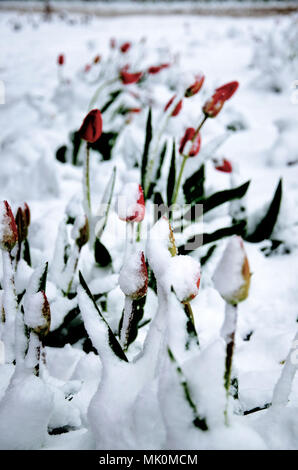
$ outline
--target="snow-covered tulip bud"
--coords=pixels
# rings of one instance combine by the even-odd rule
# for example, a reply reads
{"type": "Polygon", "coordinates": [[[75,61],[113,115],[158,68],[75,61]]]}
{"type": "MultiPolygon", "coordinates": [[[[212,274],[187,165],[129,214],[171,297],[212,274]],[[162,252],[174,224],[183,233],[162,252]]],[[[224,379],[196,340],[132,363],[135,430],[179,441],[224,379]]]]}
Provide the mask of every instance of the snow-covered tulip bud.
{"type": "Polygon", "coordinates": [[[207,100],[203,107],[203,113],[204,113],[206,117],[213,118],[217,116],[221,110],[223,106],[225,101],[222,97],[220,93],[216,93],[208,100],[207,100]]]}
{"type": "Polygon", "coordinates": [[[135,183],[127,183],[124,187],[118,198],[118,215],[121,220],[128,222],[140,222],[144,219],[145,213],[145,205],[144,196],[142,188],[139,184],[135,183]]]}
{"type": "Polygon", "coordinates": [[[249,292],[250,282],[250,277],[251,277],[249,265],[242,238],[239,236],[233,236],[229,242],[217,267],[213,279],[214,285],[215,287],[226,302],[232,305],[236,305],[247,298],[249,292]]]}
{"type": "Polygon", "coordinates": [[[200,133],[196,135],[196,132],[194,128],[187,128],[183,137],[181,140],[179,149],[179,153],[182,154],[188,155],[189,157],[193,157],[197,155],[199,153],[201,145],[201,138],[200,133]]]}
{"type": "Polygon", "coordinates": [[[65,62],[65,58],[64,54],[59,54],[57,60],[57,62],[59,66],[63,66],[65,62]]]}
{"type": "Polygon", "coordinates": [[[36,333],[39,337],[43,337],[47,335],[50,329],[51,318],[50,307],[47,297],[44,291],[39,291],[39,292],[29,295],[24,304],[24,310],[25,316],[24,318],[26,326],[36,333]]]}
{"type": "Polygon", "coordinates": [[[229,100],[234,94],[237,90],[239,86],[239,82],[237,81],[233,81],[219,87],[215,90],[215,93],[221,96],[221,98],[225,101],[229,100]]]}
{"type": "Polygon", "coordinates": [[[199,291],[200,281],[201,278],[200,263],[190,256],[179,255],[175,256],[171,259],[170,272],[172,286],[179,301],[183,303],[189,302],[196,297],[199,291]]]}
{"type": "Polygon", "coordinates": [[[18,232],[15,220],[10,206],[7,201],[3,201],[0,207],[0,249],[10,252],[15,245],[18,239],[18,232]]]}
{"type": "Polygon", "coordinates": [[[74,225],[72,231],[71,235],[73,240],[75,240],[76,245],[81,249],[88,241],[89,239],[89,225],[87,216],[83,215],[80,215],[76,217],[74,225]]]}
{"type": "MultiPolygon", "coordinates": [[[[182,108],[183,103],[182,98],[177,104],[172,112],[171,116],[173,117],[177,116],[180,112],[182,108]]],[[[176,95],[174,95],[168,102],[165,107],[164,110],[165,113],[171,105],[176,97],[176,95]]]]}
{"type": "Polygon", "coordinates": [[[215,169],[222,172],[228,173],[232,173],[233,170],[232,165],[230,161],[226,159],[224,159],[220,162],[216,161],[215,164],[215,169]]]}
{"type": "Polygon", "coordinates": [[[120,288],[124,294],[134,300],[140,299],[146,295],[148,286],[148,276],[147,267],[145,261],[144,253],[141,251],[130,255],[126,260],[123,267],[120,272],[119,279],[119,284],[120,288]]]}
{"type": "Polygon", "coordinates": [[[93,109],[88,113],[84,119],[82,124],[79,130],[79,134],[82,139],[90,143],[93,143],[97,141],[101,135],[102,131],[102,117],[101,113],[99,109],[93,109]]]}
{"type": "Polygon", "coordinates": [[[205,79],[205,76],[203,75],[197,75],[195,78],[195,82],[189,87],[186,90],[184,95],[186,98],[191,97],[198,93],[202,87],[205,79]]]}
{"type": "Polygon", "coordinates": [[[123,67],[120,71],[120,79],[123,84],[126,85],[137,83],[141,78],[143,74],[142,72],[131,73],[127,72],[123,67]]]}
{"type": "Polygon", "coordinates": [[[130,42],[127,42],[123,43],[120,47],[120,51],[123,53],[129,52],[127,51],[131,48],[131,44],[130,42]]]}

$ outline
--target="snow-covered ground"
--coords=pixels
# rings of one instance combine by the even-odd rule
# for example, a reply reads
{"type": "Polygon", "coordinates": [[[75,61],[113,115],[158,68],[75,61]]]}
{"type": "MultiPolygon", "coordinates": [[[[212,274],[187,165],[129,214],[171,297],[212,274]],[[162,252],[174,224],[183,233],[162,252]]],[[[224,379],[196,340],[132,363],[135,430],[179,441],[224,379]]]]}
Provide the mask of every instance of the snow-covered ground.
{"type": "MultiPolygon", "coordinates": [[[[217,118],[208,121],[202,131],[202,146],[223,133],[228,123],[241,123],[242,130],[231,135],[220,148],[219,156],[229,159],[237,174],[237,184],[251,180],[247,196],[248,221],[252,224],[272,198],[279,179],[283,179],[282,205],[272,239],[283,240],[282,249],[266,257],[264,250],[270,242],[244,243],[252,274],[249,297],[239,307],[234,365],[239,385],[239,397],[234,404],[235,413],[228,428],[223,422],[223,348],[219,338],[225,307],[212,282],[212,276],[228,240],[222,240],[210,261],[203,267],[200,291],[192,303],[202,354],[186,358],[184,370],[211,424],[208,432],[188,427],[189,409],[173,385],[176,379],[166,367],[161,373],[162,379],[146,382],[145,371],[150,361],[148,355],[125,369],[116,364],[117,376],[106,375],[88,413],[89,402],[96,391],[101,377],[101,362],[93,352],[86,354],[79,345],[47,349],[48,373],[43,382],[34,376],[27,377],[20,388],[16,380],[9,395],[5,394],[14,367],[11,363],[0,366],[0,447],[5,448],[210,448],[298,448],[298,376],[294,379],[289,404],[243,416],[241,412],[269,404],[296,332],[298,313],[298,154],[297,137],[298,115],[297,19],[293,17],[244,19],[180,16],[142,16],[88,19],[79,16],[55,17],[47,23],[37,14],[33,16],[1,13],[0,20],[1,65],[0,77],[5,89],[4,104],[0,104],[0,199],[8,201],[14,210],[25,200],[30,206],[32,220],[29,233],[33,268],[49,260],[51,270],[58,227],[70,198],[81,193],[82,167],[59,163],[55,158],[57,147],[68,143],[69,133],[80,126],[96,86],[88,84],[96,75],[91,68],[88,77],[84,70],[96,54],[109,55],[109,39],[114,36],[118,42],[131,41],[136,47],[130,58],[136,69],[162,61],[175,63],[164,75],[153,76],[147,90],[153,103],[153,116],[157,122],[160,111],[171,96],[178,82],[190,84],[195,73],[202,71],[206,76],[203,94],[184,104],[183,112],[170,125],[168,132],[179,141],[185,128],[198,122],[201,105],[217,86],[232,80],[239,80],[239,90],[217,118]],[[47,435],[46,428],[55,429],[67,426],[69,431],[58,435],[47,435]],[[58,72],[57,55],[65,54],[65,65],[58,72]],[[22,423],[31,422],[27,434],[23,432],[22,423]]],[[[94,207],[99,203],[114,166],[118,169],[114,193],[119,194],[125,182],[138,181],[138,170],[133,167],[133,161],[141,159],[147,110],[143,110],[126,125],[116,145],[112,160],[100,161],[98,152],[91,155],[91,186],[94,207]]],[[[90,256],[84,246],[79,266],[90,285],[92,292],[109,290],[106,317],[115,331],[124,303],[124,296],[116,283],[123,259],[125,223],[117,220],[113,201],[110,219],[117,227],[105,229],[103,240],[115,258],[113,271],[99,270],[89,273],[90,256]]],[[[53,273],[47,287],[52,316],[52,329],[62,324],[66,300],[58,296],[53,273]]],[[[207,162],[207,192],[211,194],[230,185],[230,175],[216,171],[211,162],[207,162]]],[[[207,214],[204,222],[206,232],[229,224],[228,208],[224,205],[207,214]]],[[[83,317],[89,334],[94,318],[84,293],[80,291],[83,317]]],[[[157,296],[150,290],[146,316],[152,317],[157,307],[157,296]]],[[[189,176],[198,168],[200,155],[186,165],[185,176],[189,176]]],[[[139,341],[130,354],[139,352],[149,325],[141,330],[139,341]]],[[[17,280],[21,286],[28,281],[31,270],[26,267],[17,280]]],[[[104,130],[109,130],[108,124],[103,121],[104,130]]],[[[132,96],[130,106],[136,106],[132,96]]]]}

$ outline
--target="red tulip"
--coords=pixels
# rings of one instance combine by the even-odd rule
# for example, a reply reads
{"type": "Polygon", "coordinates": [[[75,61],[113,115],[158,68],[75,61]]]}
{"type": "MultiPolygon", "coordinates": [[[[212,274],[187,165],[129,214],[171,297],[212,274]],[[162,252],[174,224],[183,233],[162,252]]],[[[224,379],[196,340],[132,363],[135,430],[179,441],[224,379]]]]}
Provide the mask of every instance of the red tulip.
{"type": "Polygon", "coordinates": [[[123,266],[120,273],[119,280],[119,284],[122,291],[125,295],[133,300],[139,299],[145,296],[147,292],[148,286],[148,273],[144,255],[142,251],[133,254],[127,259],[123,266]]]}
{"type": "Polygon", "coordinates": [[[18,239],[18,232],[16,224],[15,219],[11,210],[11,208],[7,201],[3,201],[3,202],[0,206],[0,249],[7,251],[11,251],[15,245],[18,239]]]}
{"type": "Polygon", "coordinates": [[[229,100],[233,95],[235,93],[239,86],[239,82],[237,81],[232,81],[216,89],[214,93],[219,94],[224,101],[229,100]]]}
{"type": "Polygon", "coordinates": [[[30,211],[28,206],[25,202],[23,206],[18,208],[15,218],[16,226],[17,224],[18,236],[18,241],[21,242],[27,238],[28,234],[28,227],[30,224],[30,211]]]}
{"type": "Polygon", "coordinates": [[[186,89],[184,97],[191,97],[200,91],[200,89],[201,89],[205,79],[204,75],[198,75],[194,78],[196,78],[195,82],[189,87],[186,89]]]}
{"type": "Polygon", "coordinates": [[[220,165],[216,165],[215,168],[216,170],[227,173],[231,173],[232,171],[232,167],[231,163],[227,159],[223,159],[222,163],[220,165]]]}
{"type": "Polygon", "coordinates": [[[140,113],[142,110],[142,108],[130,108],[128,111],[128,112],[133,113],[140,113]]]}
{"type": "MultiPolygon", "coordinates": [[[[173,117],[177,116],[180,112],[182,108],[183,101],[181,99],[177,104],[171,115],[173,117]]],[[[165,113],[171,105],[176,97],[176,95],[174,95],[168,102],[165,107],[164,110],[165,113]]]]}
{"type": "Polygon", "coordinates": [[[126,85],[136,83],[140,80],[143,74],[142,72],[130,73],[126,71],[128,69],[122,68],[120,72],[120,78],[123,84],[126,85]]]}
{"type": "Polygon", "coordinates": [[[145,213],[145,204],[143,191],[141,186],[134,183],[128,183],[124,188],[123,192],[120,194],[118,204],[118,215],[120,219],[129,222],[140,222],[144,219],[145,213]]]}
{"type": "Polygon", "coordinates": [[[148,68],[147,72],[150,74],[156,74],[160,72],[164,67],[161,65],[159,66],[152,66],[148,68]]]}
{"type": "Polygon", "coordinates": [[[59,56],[58,54],[57,62],[59,66],[63,66],[65,62],[65,58],[64,54],[60,54],[59,56]]]}
{"type": "Polygon", "coordinates": [[[98,140],[101,135],[102,131],[102,118],[100,110],[94,109],[88,113],[83,122],[79,130],[79,134],[82,139],[90,143],[93,143],[98,140]]]}
{"type": "Polygon", "coordinates": [[[219,94],[215,93],[209,100],[207,100],[203,107],[203,111],[206,116],[211,118],[216,117],[221,110],[223,106],[225,101],[222,97],[220,93],[219,94]]]}
{"type": "Polygon", "coordinates": [[[122,53],[126,53],[131,47],[131,43],[130,42],[127,42],[123,43],[120,47],[120,49],[122,53]]]}
{"type": "Polygon", "coordinates": [[[94,65],[95,64],[100,63],[101,59],[101,56],[100,55],[96,55],[93,60],[94,65]]]}
{"type": "Polygon", "coordinates": [[[197,155],[199,153],[201,144],[201,137],[199,132],[195,138],[194,137],[196,132],[194,128],[187,128],[183,137],[181,140],[179,149],[179,153],[182,154],[184,153],[184,149],[187,142],[192,141],[194,138],[194,142],[193,140],[190,150],[186,153],[189,157],[193,157],[197,155]]]}

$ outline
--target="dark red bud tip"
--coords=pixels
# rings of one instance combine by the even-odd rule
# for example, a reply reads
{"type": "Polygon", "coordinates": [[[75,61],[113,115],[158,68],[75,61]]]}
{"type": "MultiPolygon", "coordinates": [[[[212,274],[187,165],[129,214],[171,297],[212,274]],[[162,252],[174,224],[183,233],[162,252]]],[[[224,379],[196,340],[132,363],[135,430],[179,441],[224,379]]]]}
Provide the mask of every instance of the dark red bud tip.
{"type": "Polygon", "coordinates": [[[120,49],[122,53],[126,53],[131,47],[131,43],[130,42],[127,42],[123,43],[120,47],[120,49]]]}
{"type": "Polygon", "coordinates": [[[7,201],[3,201],[0,212],[0,249],[7,251],[11,251],[15,245],[18,239],[18,232],[16,223],[10,206],[7,201]]]}
{"type": "Polygon", "coordinates": [[[144,254],[145,253],[141,252],[141,261],[140,272],[140,276],[143,280],[143,286],[136,292],[131,296],[134,299],[139,299],[145,296],[147,292],[148,286],[148,273],[146,264],[144,254]]]}
{"type": "Polygon", "coordinates": [[[60,54],[59,56],[58,54],[57,62],[59,66],[63,66],[65,62],[65,58],[64,54],[60,54]]]}
{"type": "Polygon", "coordinates": [[[100,63],[101,60],[101,56],[100,55],[96,55],[93,60],[93,63],[96,64],[100,63]]]}
{"type": "Polygon", "coordinates": [[[215,93],[221,96],[221,98],[225,101],[230,99],[237,90],[239,86],[239,82],[237,81],[232,81],[220,87],[215,90],[215,93]]]}
{"type": "Polygon", "coordinates": [[[152,66],[148,68],[148,72],[149,74],[153,74],[153,75],[158,73],[165,68],[163,65],[159,65],[161,66],[152,66]]]}
{"type": "Polygon", "coordinates": [[[143,74],[142,72],[131,73],[127,72],[127,69],[123,68],[122,68],[120,72],[120,78],[123,84],[126,85],[136,83],[140,80],[143,74]]]}
{"type": "Polygon", "coordinates": [[[101,135],[102,131],[102,116],[100,110],[94,109],[89,112],[85,118],[79,130],[79,134],[82,139],[90,143],[93,143],[98,140],[101,135]]]}
{"type": "Polygon", "coordinates": [[[216,165],[215,168],[216,170],[227,173],[231,173],[233,171],[232,169],[232,165],[230,161],[226,159],[223,159],[222,163],[220,165],[216,165]]]}
{"type": "Polygon", "coordinates": [[[194,83],[189,87],[186,89],[184,97],[191,97],[198,93],[202,87],[205,79],[205,76],[203,75],[199,75],[195,77],[196,79],[194,83]]]}

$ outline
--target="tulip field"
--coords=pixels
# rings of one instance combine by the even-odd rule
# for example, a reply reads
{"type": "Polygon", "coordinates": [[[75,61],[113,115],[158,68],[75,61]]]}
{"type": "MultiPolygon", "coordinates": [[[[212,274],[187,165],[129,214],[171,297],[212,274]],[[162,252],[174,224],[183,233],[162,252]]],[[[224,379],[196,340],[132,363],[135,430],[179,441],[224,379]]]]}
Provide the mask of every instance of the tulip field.
{"type": "Polygon", "coordinates": [[[2,261],[0,271],[0,449],[138,450],[298,449],[298,279],[298,52],[298,19],[296,15],[240,18],[182,15],[93,17],[86,14],[2,13],[0,19],[1,62],[0,67],[0,245],[2,261]]]}

